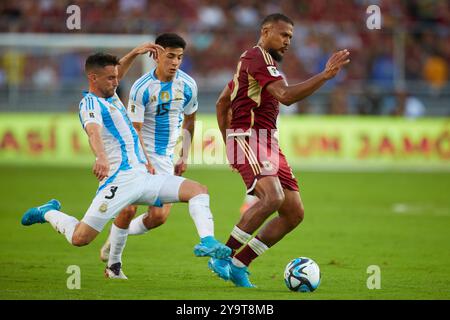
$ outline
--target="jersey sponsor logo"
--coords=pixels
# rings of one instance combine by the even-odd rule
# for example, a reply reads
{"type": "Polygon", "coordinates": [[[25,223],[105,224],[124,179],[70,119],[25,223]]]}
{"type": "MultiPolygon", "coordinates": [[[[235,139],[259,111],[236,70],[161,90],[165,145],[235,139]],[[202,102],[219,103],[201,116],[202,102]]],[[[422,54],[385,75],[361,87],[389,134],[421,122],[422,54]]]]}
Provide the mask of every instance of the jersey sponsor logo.
{"type": "Polygon", "coordinates": [[[170,100],[170,96],[169,92],[165,91],[162,91],[160,94],[160,98],[162,102],[168,102],[170,100]]]}
{"type": "Polygon", "coordinates": [[[277,77],[281,75],[280,74],[276,67],[272,66],[268,66],[267,68],[269,72],[273,77],[277,77]]]}

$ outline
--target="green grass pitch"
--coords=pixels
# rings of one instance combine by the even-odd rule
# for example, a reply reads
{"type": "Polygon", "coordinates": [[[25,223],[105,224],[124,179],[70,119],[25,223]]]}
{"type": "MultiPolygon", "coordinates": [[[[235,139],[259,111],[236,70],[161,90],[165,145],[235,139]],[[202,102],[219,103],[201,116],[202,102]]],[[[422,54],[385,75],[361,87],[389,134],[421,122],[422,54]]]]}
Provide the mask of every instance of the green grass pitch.
{"type": "MultiPolygon", "coordinates": [[[[0,235],[0,299],[271,299],[295,300],[318,299],[450,299],[450,173],[394,173],[390,172],[362,173],[296,172],[306,210],[304,222],[295,230],[251,265],[251,280],[259,287],[255,289],[237,288],[213,275],[207,268],[207,259],[194,257],[192,249],[199,240],[185,204],[175,204],[167,224],[142,236],[129,237],[124,255],[124,269],[129,281],[110,281],[103,277],[104,264],[98,258],[99,249],[106,237],[106,229],[90,246],[79,248],[72,247],[47,224],[24,227],[20,225],[21,214],[29,207],[38,205],[54,197],[62,202],[62,210],[81,219],[96,190],[96,181],[88,168],[0,167],[1,222],[0,235]],[[295,293],[288,291],[283,282],[284,267],[290,260],[304,255],[315,260],[321,268],[322,280],[320,287],[314,293],[295,293]],[[68,290],[66,283],[69,276],[66,272],[69,265],[78,265],[81,271],[81,290],[68,290]],[[369,290],[366,284],[369,275],[366,269],[371,265],[378,265],[381,271],[381,289],[369,290]]],[[[211,206],[215,219],[216,237],[224,242],[239,217],[239,209],[244,193],[244,187],[238,175],[226,170],[210,170],[192,169],[186,176],[208,185],[211,196],[211,206]]]]}

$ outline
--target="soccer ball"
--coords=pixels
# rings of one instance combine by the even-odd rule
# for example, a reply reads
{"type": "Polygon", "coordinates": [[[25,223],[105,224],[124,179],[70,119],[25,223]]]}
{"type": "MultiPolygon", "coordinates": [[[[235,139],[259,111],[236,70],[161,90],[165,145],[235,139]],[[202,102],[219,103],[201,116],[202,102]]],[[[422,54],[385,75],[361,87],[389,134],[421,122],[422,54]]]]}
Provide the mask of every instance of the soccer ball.
{"type": "Polygon", "coordinates": [[[284,274],[284,278],[286,286],[292,291],[299,292],[311,292],[315,290],[319,286],[321,278],[320,270],[318,264],[310,258],[304,257],[299,257],[289,262],[285,269],[284,274]]]}

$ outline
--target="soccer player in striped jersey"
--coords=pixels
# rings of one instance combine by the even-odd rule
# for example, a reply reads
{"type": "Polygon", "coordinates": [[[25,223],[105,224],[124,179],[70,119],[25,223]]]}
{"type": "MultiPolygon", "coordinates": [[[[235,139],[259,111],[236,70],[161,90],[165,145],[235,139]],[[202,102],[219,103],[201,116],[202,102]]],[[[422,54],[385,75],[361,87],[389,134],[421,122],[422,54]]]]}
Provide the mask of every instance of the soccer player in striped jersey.
{"type": "MultiPolygon", "coordinates": [[[[181,175],[186,170],[191,141],[194,133],[196,112],[198,107],[197,94],[198,90],[195,80],[179,68],[182,62],[186,43],[182,37],[173,33],[163,33],[156,38],[155,43],[165,49],[164,53],[158,56],[156,60],[156,67],[136,80],[131,89],[128,106],[128,114],[135,127],[142,139],[148,159],[156,174],[171,175],[181,175]],[[173,160],[175,146],[180,135],[180,129],[182,129],[182,146],[178,161],[174,164],[173,160]]],[[[138,216],[130,223],[129,235],[140,235],[163,224],[168,217],[172,205],[165,203],[163,207],[151,206],[146,213],[138,216]]],[[[210,235],[204,232],[202,223],[197,217],[192,216],[199,235],[202,241],[211,241],[210,235]]],[[[110,236],[100,250],[100,257],[102,261],[106,261],[109,255],[111,238],[110,236]]],[[[137,206],[131,206],[123,210],[132,214],[137,210],[137,206]]]]}
{"type": "Polygon", "coordinates": [[[111,250],[105,273],[106,277],[126,279],[122,271],[122,254],[128,234],[128,226],[134,216],[120,211],[124,208],[135,203],[139,204],[154,205],[177,202],[188,202],[190,214],[202,224],[203,231],[214,240],[197,245],[195,249],[205,256],[228,256],[231,250],[213,238],[214,225],[209,207],[209,197],[206,187],[198,183],[181,177],[169,175],[154,175],[148,172],[147,163],[138,135],[131,122],[123,105],[115,92],[120,79],[126,72],[137,55],[149,52],[157,53],[158,47],[152,43],[138,47],[119,61],[116,56],[100,53],[87,57],[85,68],[89,83],[89,91],[81,101],[79,117],[82,125],[88,136],[90,145],[95,157],[93,171],[100,184],[95,196],[84,217],[81,221],[60,211],[61,203],[54,199],[41,206],[32,208],[26,211],[22,218],[22,224],[26,226],[48,222],[74,246],[84,246],[93,241],[98,234],[111,219],[116,218],[111,229],[111,250]]]}
{"type": "Polygon", "coordinates": [[[253,287],[248,276],[248,267],[252,261],[281,240],[285,235],[294,230],[304,217],[304,209],[297,182],[287,161],[278,144],[276,120],[279,112],[279,103],[290,105],[309,96],[337,74],[341,68],[349,62],[349,52],[345,50],[334,53],[328,61],[324,70],[310,79],[298,84],[288,85],[278,70],[276,62],[281,61],[290,44],[294,29],[292,20],[282,14],[273,14],[266,17],[261,24],[260,38],[257,45],[241,54],[232,85],[227,85],[222,92],[216,105],[218,122],[227,148],[227,156],[230,163],[240,174],[247,188],[247,193],[256,195],[259,199],[255,204],[245,211],[233,229],[226,244],[233,250],[232,259],[210,259],[208,266],[223,279],[232,281],[236,286],[253,287]],[[266,223],[265,222],[276,210],[278,215],[266,223]],[[232,111],[231,122],[228,115],[230,107],[232,111]],[[259,229],[256,236],[252,235],[259,229]]]}

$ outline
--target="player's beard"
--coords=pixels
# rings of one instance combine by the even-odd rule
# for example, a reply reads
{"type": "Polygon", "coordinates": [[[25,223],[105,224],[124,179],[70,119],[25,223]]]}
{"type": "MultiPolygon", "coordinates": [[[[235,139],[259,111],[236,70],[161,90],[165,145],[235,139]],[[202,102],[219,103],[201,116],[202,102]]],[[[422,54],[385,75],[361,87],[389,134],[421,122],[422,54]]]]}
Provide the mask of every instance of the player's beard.
{"type": "Polygon", "coordinates": [[[268,51],[271,56],[275,61],[280,62],[283,60],[283,56],[276,50],[271,48],[269,49],[268,50],[268,51]]]}
{"type": "Polygon", "coordinates": [[[113,90],[105,90],[102,92],[105,97],[105,98],[109,98],[113,96],[114,96],[115,92],[115,89],[111,89],[113,90]]]}

